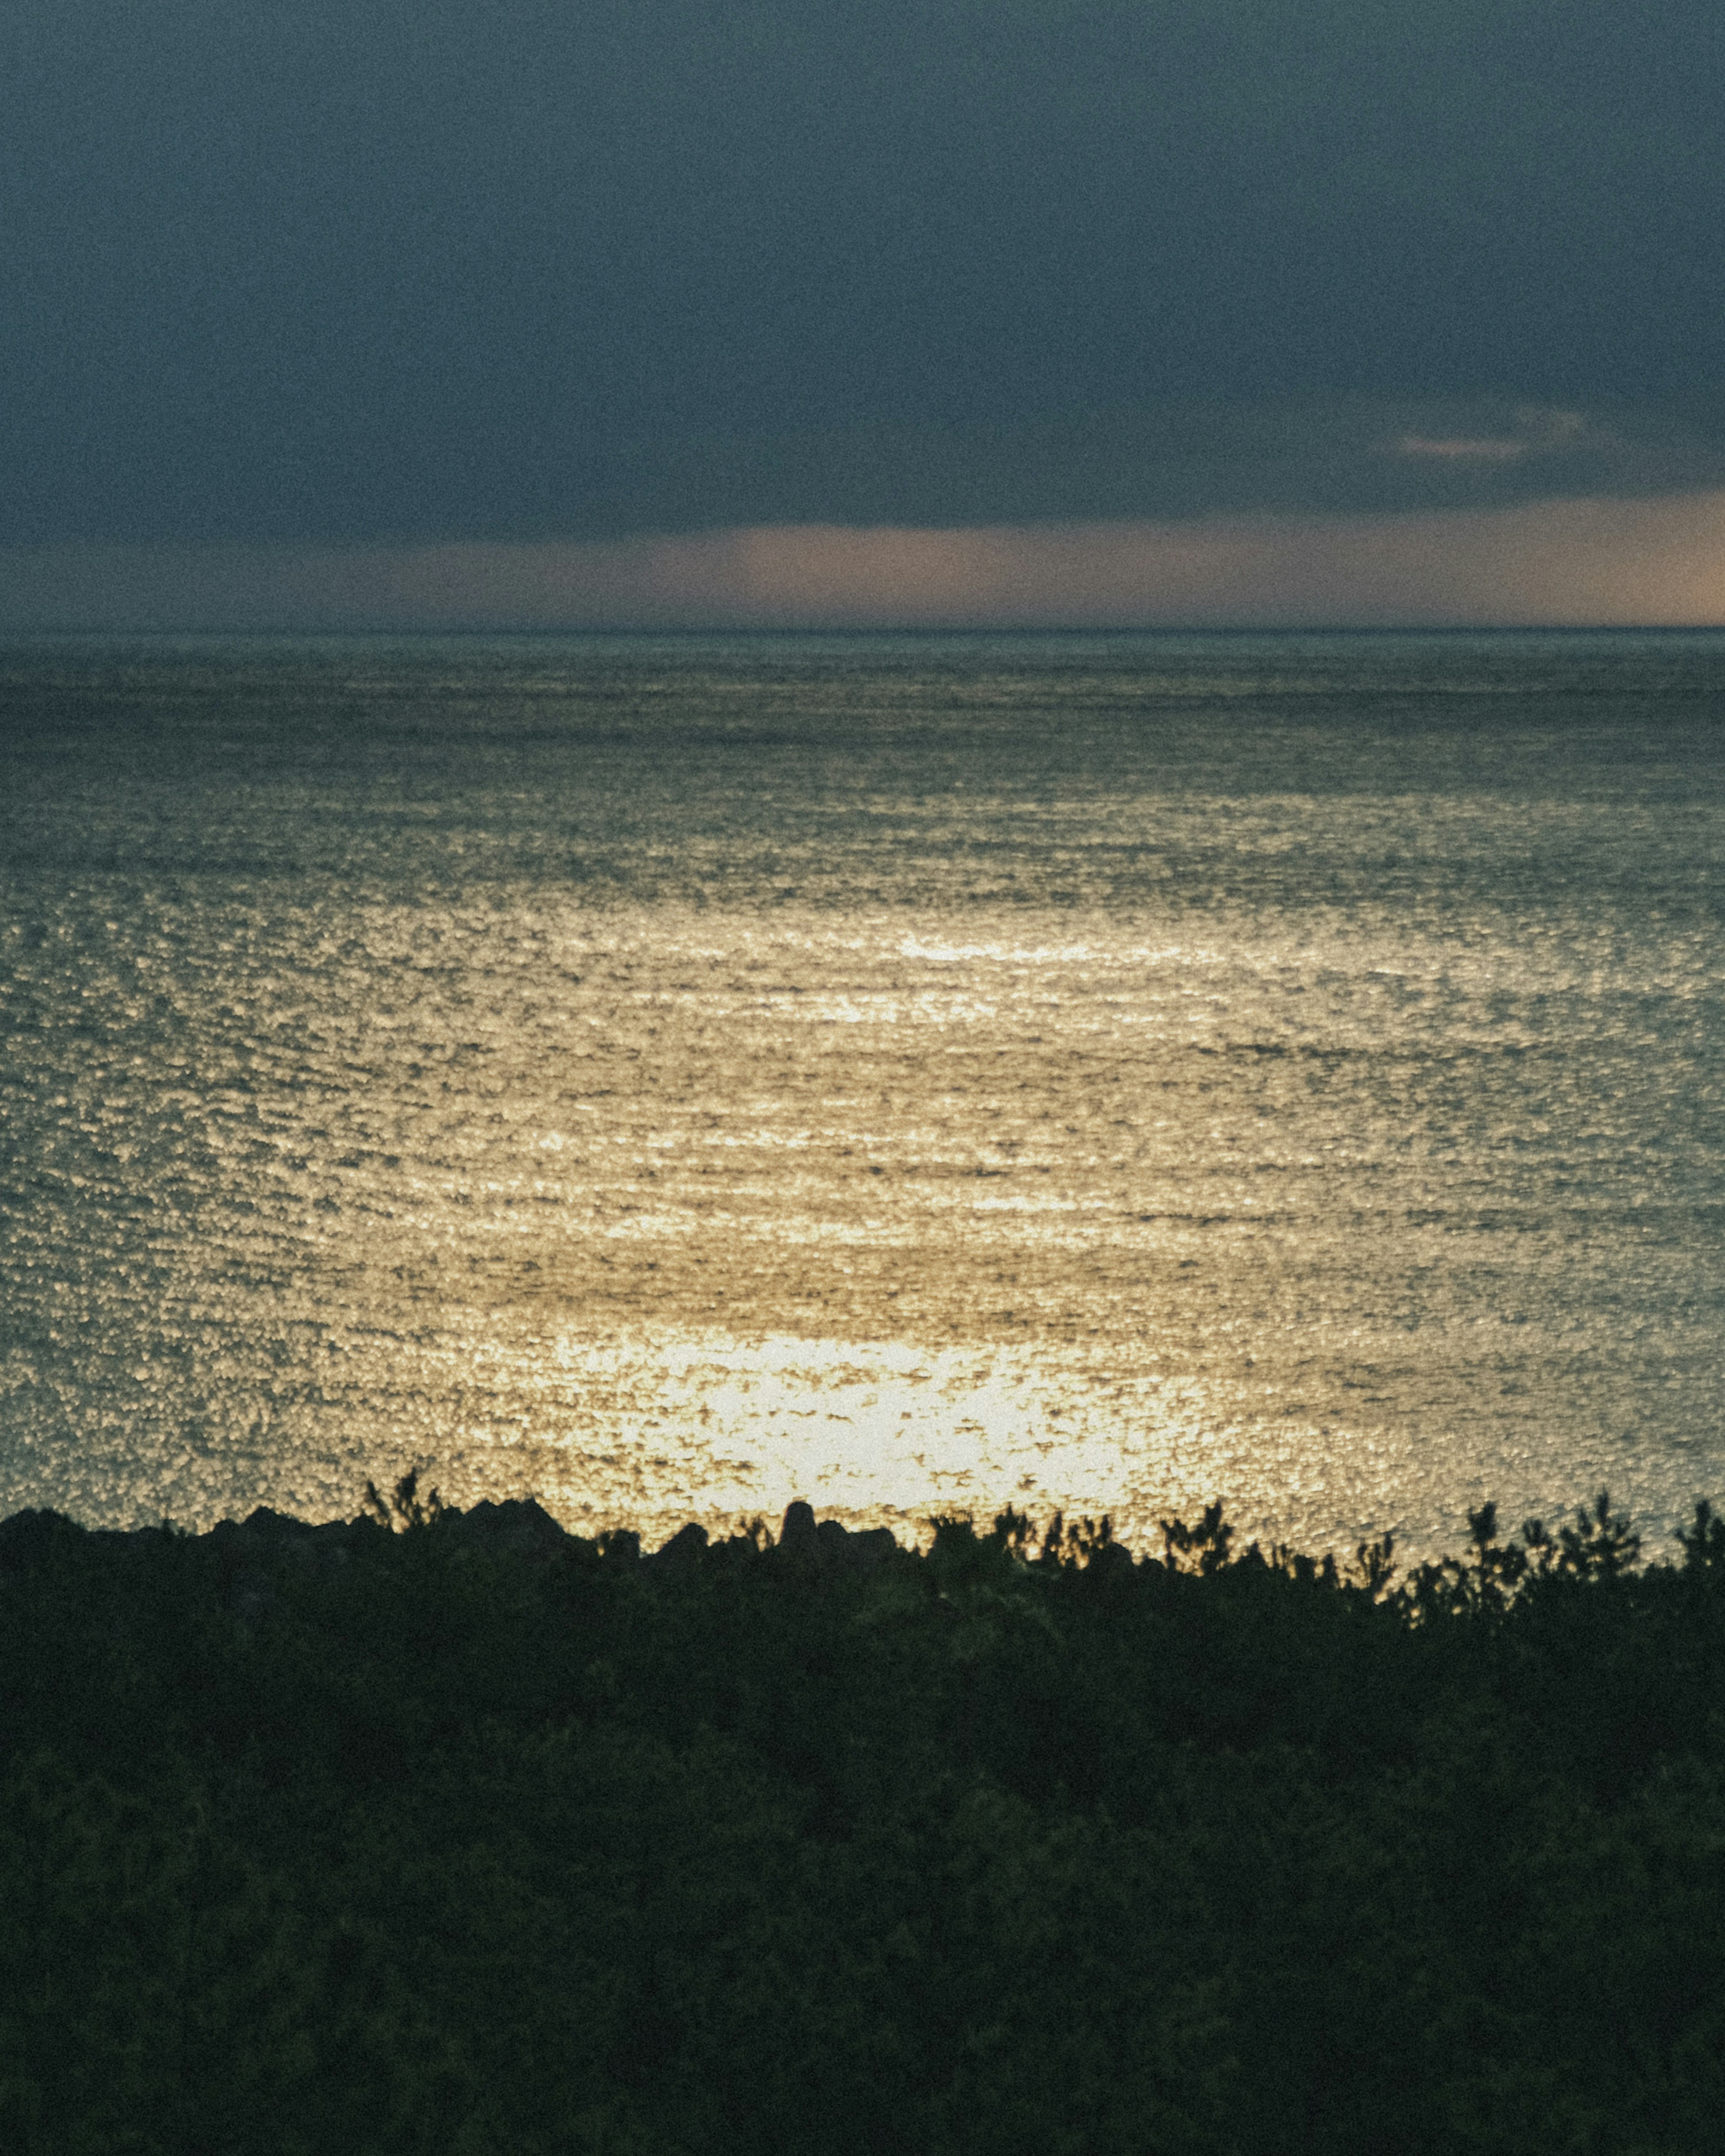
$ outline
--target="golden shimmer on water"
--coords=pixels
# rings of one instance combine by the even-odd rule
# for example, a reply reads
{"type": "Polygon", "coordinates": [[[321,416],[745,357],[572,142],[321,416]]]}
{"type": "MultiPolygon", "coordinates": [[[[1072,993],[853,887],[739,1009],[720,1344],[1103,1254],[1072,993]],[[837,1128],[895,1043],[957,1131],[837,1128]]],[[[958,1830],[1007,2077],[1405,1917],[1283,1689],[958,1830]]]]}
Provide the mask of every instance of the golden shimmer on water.
{"type": "Polygon", "coordinates": [[[1224,1491],[1248,1526],[1320,1545],[1389,1527],[1436,1542],[1481,1495],[1545,1507],[1603,1483],[1655,1517],[1718,1484],[1722,951],[1716,918],[1725,835],[1699,657],[1481,644],[1359,647],[1261,645],[593,647],[208,654],[74,678],[82,702],[14,817],[3,1010],[13,1161],[2,1502],[59,1502],[90,1517],[349,1508],[363,1480],[419,1461],[454,1499],[536,1489],[573,1524],[714,1525],[803,1496],[846,1518],[912,1524],[941,1507],[1109,1512],[1132,1533],[1224,1491]]]}

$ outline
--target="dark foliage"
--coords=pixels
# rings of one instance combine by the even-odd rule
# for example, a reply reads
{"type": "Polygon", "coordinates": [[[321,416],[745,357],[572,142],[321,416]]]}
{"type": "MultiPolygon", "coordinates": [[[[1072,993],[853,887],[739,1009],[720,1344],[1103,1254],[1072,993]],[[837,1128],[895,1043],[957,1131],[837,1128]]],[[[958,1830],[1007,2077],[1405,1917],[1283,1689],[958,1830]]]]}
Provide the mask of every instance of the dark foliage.
{"type": "Polygon", "coordinates": [[[776,1540],[759,1525],[717,1543],[691,1528],[650,1558],[631,1534],[582,1542],[529,1502],[454,1512],[408,1476],[354,1522],[313,1527],[266,1512],[204,1536],[91,1533],[46,1513],[0,1526],[0,2147],[22,2156],[536,2152],[1187,2152],[1712,2151],[1725,2107],[1725,1525],[1702,1506],[1668,1564],[1649,1565],[1604,1496],[1573,1526],[1502,1539],[1492,1507],[1473,1515],[1470,1553],[1398,1577],[1387,1538],[1346,1563],[1236,1543],[1219,1507],[1164,1526],[1162,1555],[1137,1559],[1101,1524],[939,1519],[923,1555],[793,1510],[776,1540]]]}

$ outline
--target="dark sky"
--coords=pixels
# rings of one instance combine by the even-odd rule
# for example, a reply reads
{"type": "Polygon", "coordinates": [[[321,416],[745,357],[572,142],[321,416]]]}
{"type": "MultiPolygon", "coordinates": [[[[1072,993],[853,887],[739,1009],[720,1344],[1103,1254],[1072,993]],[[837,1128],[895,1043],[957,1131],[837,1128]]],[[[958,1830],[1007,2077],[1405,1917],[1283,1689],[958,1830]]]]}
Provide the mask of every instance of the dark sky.
{"type": "Polygon", "coordinates": [[[1365,511],[1718,485],[1725,474],[1725,6],[1708,0],[0,0],[0,542],[609,538],[761,521],[949,524],[1275,509],[1365,511]]]}

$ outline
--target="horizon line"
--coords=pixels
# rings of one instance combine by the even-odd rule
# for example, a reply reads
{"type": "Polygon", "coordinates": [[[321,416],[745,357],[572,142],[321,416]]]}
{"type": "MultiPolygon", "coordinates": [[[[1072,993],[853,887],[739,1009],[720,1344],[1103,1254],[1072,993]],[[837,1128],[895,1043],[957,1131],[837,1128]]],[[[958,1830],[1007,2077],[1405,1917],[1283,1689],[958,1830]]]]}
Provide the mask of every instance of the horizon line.
{"type": "Polygon", "coordinates": [[[950,636],[1091,639],[1124,635],[1160,639],[1338,636],[1354,638],[1502,636],[1507,637],[1725,637],[1725,621],[1630,623],[1617,621],[1432,622],[1419,620],[1366,623],[1317,619],[1307,622],[1169,623],[1010,623],[982,620],[933,624],[924,621],[753,623],[742,622],[511,624],[357,624],[347,626],[299,624],[54,624],[10,627],[0,623],[0,648],[42,641],[245,640],[292,639],[304,641],[494,639],[531,641],[623,638],[660,640],[683,639],[915,638],[931,641],[950,636]]]}

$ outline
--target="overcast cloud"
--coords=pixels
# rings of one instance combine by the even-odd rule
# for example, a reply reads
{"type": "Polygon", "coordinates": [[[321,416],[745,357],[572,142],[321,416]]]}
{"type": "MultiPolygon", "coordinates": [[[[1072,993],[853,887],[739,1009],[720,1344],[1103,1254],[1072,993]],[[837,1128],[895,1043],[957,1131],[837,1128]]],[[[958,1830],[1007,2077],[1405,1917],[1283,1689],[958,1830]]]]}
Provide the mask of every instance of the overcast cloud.
{"type": "Polygon", "coordinates": [[[1717,2],[1593,0],[778,0],[757,6],[672,0],[6,0],[0,7],[0,609],[71,547],[311,548],[601,543],[757,526],[937,530],[1491,512],[1544,501],[1673,499],[1725,486],[1725,12],[1717,2]]]}

